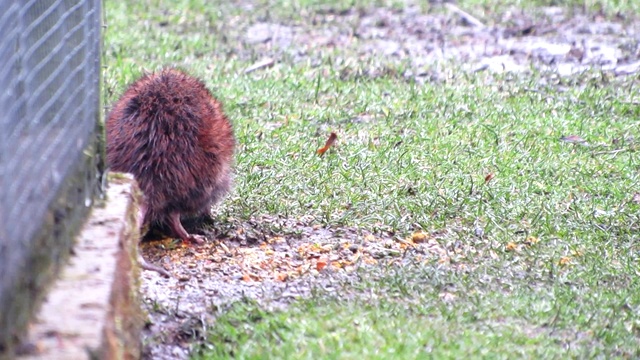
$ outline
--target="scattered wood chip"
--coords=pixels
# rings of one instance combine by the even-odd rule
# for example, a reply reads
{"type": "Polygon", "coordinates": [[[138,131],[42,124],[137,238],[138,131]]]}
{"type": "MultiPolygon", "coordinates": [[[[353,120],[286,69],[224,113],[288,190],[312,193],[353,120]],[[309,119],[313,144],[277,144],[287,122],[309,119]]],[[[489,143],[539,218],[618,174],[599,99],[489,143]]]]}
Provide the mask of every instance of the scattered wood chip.
{"type": "Polygon", "coordinates": [[[534,236],[528,236],[525,241],[524,243],[529,246],[531,246],[539,242],[539,238],[538,238],[534,236]]]}
{"type": "Polygon", "coordinates": [[[572,258],[568,256],[564,256],[560,258],[558,264],[564,266],[569,265],[571,262],[572,258]]]}
{"type": "Polygon", "coordinates": [[[439,294],[440,299],[445,302],[450,302],[455,300],[456,299],[456,295],[452,293],[448,292],[444,292],[439,294]]]}
{"type": "Polygon", "coordinates": [[[470,14],[464,11],[455,5],[447,2],[445,5],[449,10],[457,14],[465,21],[469,24],[475,27],[480,28],[484,28],[485,26],[482,22],[470,14]]]}
{"type": "Polygon", "coordinates": [[[257,70],[264,68],[273,66],[275,62],[275,60],[271,58],[264,58],[250,66],[245,69],[243,73],[248,74],[257,70]]]}
{"type": "Polygon", "coordinates": [[[283,282],[287,280],[289,276],[288,275],[287,273],[279,272],[276,271],[274,274],[274,278],[278,281],[283,282]]]}
{"type": "Polygon", "coordinates": [[[565,142],[574,144],[587,146],[588,144],[585,139],[581,138],[580,136],[574,135],[570,135],[566,136],[562,136],[560,139],[560,140],[565,142]]]}

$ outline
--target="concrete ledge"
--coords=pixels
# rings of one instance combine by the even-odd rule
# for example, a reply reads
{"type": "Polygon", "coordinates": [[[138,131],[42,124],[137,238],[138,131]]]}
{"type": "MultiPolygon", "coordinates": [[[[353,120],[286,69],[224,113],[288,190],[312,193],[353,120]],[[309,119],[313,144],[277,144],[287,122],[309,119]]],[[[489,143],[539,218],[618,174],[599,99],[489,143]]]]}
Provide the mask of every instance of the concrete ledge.
{"type": "Polygon", "coordinates": [[[139,191],[131,177],[119,175],[116,179],[112,175],[104,206],[94,207],[79,236],[68,265],[63,270],[60,277],[53,286],[35,319],[30,326],[27,340],[30,348],[29,354],[17,359],[139,359],[141,355],[140,335],[143,323],[139,297],[139,269],[136,261],[139,237],[138,208],[139,191]]]}

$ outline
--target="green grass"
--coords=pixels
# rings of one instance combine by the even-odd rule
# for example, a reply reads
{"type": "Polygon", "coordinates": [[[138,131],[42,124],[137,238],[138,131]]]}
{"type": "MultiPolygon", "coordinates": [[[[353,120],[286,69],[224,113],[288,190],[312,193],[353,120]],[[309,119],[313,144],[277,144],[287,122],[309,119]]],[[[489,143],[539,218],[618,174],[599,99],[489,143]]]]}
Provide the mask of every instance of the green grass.
{"type": "Polygon", "coordinates": [[[525,286],[513,283],[513,279],[492,279],[496,284],[481,284],[489,280],[489,276],[476,274],[455,275],[439,273],[431,269],[417,267],[363,284],[370,288],[354,300],[337,298],[329,300],[319,297],[298,302],[282,312],[267,312],[254,303],[240,303],[219,318],[211,335],[215,345],[201,358],[214,359],[233,357],[243,359],[271,358],[276,359],[361,359],[420,359],[429,357],[457,359],[466,356],[474,358],[581,358],[622,356],[629,357],[639,356],[633,344],[637,344],[637,302],[631,303],[624,297],[606,291],[594,299],[581,287],[574,284],[540,280],[525,286]],[[444,301],[440,294],[446,293],[456,296],[452,301],[444,301]]]}
{"type": "MultiPolygon", "coordinates": [[[[242,39],[249,24],[266,21],[321,28],[304,22],[320,8],[347,9],[352,3],[291,2],[290,7],[259,2],[249,11],[242,3],[209,5],[199,1],[174,2],[171,6],[159,1],[127,2],[106,2],[108,28],[105,40],[107,104],[113,102],[119,93],[145,69],[153,70],[165,65],[178,65],[203,78],[221,101],[233,122],[238,140],[235,191],[218,209],[218,221],[269,214],[285,218],[312,217],[314,222],[329,227],[352,226],[373,232],[388,231],[403,238],[416,229],[446,232],[441,244],[451,252],[451,267],[432,261],[408,261],[404,268],[392,267],[358,272],[358,281],[344,281],[339,292],[328,294],[320,290],[284,310],[270,311],[253,302],[239,303],[220,313],[203,358],[314,358],[460,358],[464,356],[495,358],[639,357],[640,289],[638,274],[640,204],[631,200],[640,187],[638,80],[620,79],[596,71],[563,81],[538,72],[527,76],[465,75],[455,69],[438,82],[419,84],[403,76],[408,61],[358,55],[354,48],[306,48],[307,56],[296,62],[295,53],[245,44],[242,39]],[[273,67],[245,75],[243,70],[266,54],[279,60],[273,67]],[[332,130],[338,133],[338,144],[322,157],[315,155],[332,130]],[[580,135],[590,146],[575,145],[558,140],[564,135],[580,135]],[[523,246],[527,235],[541,239],[536,245],[523,246]],[[508,242],[520,245],[518,251],[505,251],[508,242]],[[485,237],[475,237],[476,227],[483,228],[485,237]],[[486,184],[485,177],[491,173],[496,177],[486,184]]],[[[400,7],[400,3],[382,1],[379,5],[400,7]]]]}

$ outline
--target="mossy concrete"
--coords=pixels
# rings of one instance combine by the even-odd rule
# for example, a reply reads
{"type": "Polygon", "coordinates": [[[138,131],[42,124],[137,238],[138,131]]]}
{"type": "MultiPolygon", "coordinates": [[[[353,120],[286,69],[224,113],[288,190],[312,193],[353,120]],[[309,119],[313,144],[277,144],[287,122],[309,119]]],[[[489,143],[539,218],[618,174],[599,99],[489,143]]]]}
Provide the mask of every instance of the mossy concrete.
{"type": "Polygon", "coordinates": [[[138,293],[139,283],[139,269],[136,262],[139,237],[138,202],[139,194],[133,180],[126,176],[113,177],[107,192],[107,199],[103,206],[95,207],[83,227],[69,263],[63,270],[60,278],[54,285],[35,320],[31,325],[27,339],[29,354],[18,359],[138,359],[141,355],[140,333],[144,322],[138,293]]]}
{"type": "Polygon", "coordinates": [[[99,178],[103,173],[104,163],[102,154],[98,149],[102,136],[97,128],[92,141],[79,156],[75,166],[58,189],[55,200],[50,203],[39,231],[31,240],[13,263],[5,264],[6,275],[0,289],[0,359],[11,358],[18,340],[22,337],[33,314],[38,308],[46,292],[71,253],[75,238],[92,205],[97,198],[97,194],[101,191],[99,178]]]}

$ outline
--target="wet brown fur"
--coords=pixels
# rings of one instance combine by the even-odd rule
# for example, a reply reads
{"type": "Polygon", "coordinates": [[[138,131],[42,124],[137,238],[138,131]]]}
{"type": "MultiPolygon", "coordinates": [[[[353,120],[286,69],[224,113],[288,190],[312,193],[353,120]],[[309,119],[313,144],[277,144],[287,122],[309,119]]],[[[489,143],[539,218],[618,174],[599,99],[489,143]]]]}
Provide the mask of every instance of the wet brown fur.
{"type": "MultiPolygon", "coordinates": [[[[235,145],[232,126],[224,114],[220,104],[201,81],[179,70],[166,69],[156,73],[145,75],[131,85],[115,104],[106,121],[107,143],[107,160],[112,171],[133,173],[144,195],[144,224],[155,223],[168,225],[176,232],[180,232],[171,222],[171,214],[186,215],[200,215],[209,213],[211,205],[220,200],[231,186],[231,167],[235,145]]],[[[188,240],[179,234],[173,234],[188,240]]]]}

